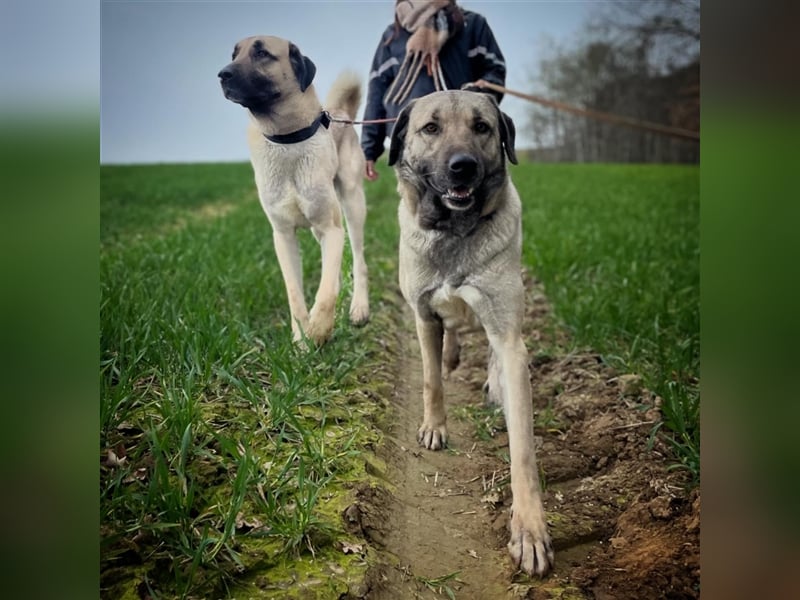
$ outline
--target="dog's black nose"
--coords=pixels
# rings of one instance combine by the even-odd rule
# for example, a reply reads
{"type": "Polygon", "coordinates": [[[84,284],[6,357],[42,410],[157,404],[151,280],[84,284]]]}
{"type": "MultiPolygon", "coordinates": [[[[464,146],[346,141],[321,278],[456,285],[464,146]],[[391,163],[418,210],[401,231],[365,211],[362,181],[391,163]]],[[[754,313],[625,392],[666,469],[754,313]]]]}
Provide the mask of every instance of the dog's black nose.
{"type": "Polygon", "coordinates": [[[222,82],[226,81],[233,77],[233,71],[229,67],[224,67],[218,74],[218,76],[222,82]]]}
{"type": "Polygon", "coordinates": [[[475,176],[478,164],[476,159],[472,155],[458,153],[452,156],[449,161],[448,167],[452,176],[462,181],[466,181],[475,176]]]}

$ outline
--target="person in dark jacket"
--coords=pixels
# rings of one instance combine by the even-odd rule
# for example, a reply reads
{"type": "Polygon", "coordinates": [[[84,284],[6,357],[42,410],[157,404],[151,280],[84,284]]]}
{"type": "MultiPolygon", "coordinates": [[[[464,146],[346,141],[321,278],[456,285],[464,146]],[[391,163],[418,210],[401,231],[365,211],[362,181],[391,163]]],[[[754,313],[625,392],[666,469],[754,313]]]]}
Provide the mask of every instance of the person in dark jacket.
{"type": "MultiPolygon", "coordinates": [[[[411,100],[442,89],[467,89],[493,94],[499,103],[503,95],[478,86],[483,81],[504,85],[506,72],[504,57],[486,20],[481,14],[459,8],[454,0],[397,0],[395,8],[395,22],[385,30],[374,56],[370,72],[364,121],[396,118],[400,111],[411,100]]],[[[361,144],[366,160],[366,179],[373,181],[379,176],[374,167],[375,162],[383,152],[386,137],[391,134],[392,123],[362,124],[361,144]]]]}

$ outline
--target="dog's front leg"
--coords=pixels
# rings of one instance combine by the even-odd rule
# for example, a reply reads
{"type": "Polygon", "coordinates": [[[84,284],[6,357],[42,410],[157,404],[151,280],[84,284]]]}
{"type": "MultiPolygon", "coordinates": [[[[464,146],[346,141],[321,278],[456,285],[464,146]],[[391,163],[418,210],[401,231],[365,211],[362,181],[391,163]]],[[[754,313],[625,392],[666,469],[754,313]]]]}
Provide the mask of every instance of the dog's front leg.
{"type": "Polygon", "coordinates": [[[424,414],[423,423],[418,432],[418,441],[424,447],[433,450],[445,448],[447,440],[446,417],[443,396],[442,371],[442,359],[443,327],[441,322],[437,320],[423,320],[418,314],[415,319],[423,366],[423,392],[424,414]]]}
{"type": "Polygon", "coordinates": [[[511,531],[508,547],[514,566],[529,574],[543,576],[552,568],[554,556],[542,502],[535,454],[531,389],[527,363],[527,351],[521,336],[517,331],[502,335],[489,333],[489,340],[500,366],[501,390],[508,433],[511,465],[512,511],[510,527],[511,531]]]}
{"type": "Polygon", "coordinates": [[[303,293],[302,276],[302,267],[296,235],[293,229],[286,231],[273,229],[273,238],[275,250],[284,280],[291,316],[291,324],[294,342],[301,341],[303,333],[308,327],[309,317],[303,293]]]}
{"type": "Polygon", "coordinates": [[[321,247],[322,265],[321,279],[314,303],[310,311],[308,327],[306,333],[311,340],[318,344],[322,344],[330,335],[333,329],[335,314],[336,301],[339,290],[339,281],[344,243],[344,232],[339,219],[339,224],[332,223],[324,227],[315,227],[313,231],[321,247]]]}

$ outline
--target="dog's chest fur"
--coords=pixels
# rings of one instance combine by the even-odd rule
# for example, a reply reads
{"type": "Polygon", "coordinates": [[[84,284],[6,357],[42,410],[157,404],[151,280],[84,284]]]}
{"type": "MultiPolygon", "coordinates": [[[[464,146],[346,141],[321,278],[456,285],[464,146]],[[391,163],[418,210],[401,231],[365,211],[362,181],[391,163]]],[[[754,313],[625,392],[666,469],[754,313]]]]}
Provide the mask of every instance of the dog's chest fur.
{"type": "Polygon", "coordinates": [[[316,135],[306,141],[295,144],[277,144],[269,142],[253,127],[248,136],[255,179],[261,204],[274,226],[280,225],[291,228],[311,226],[306,216],[314,211],[310,204],[324,202],[319,196],[319,181],[333,181],[338,166],[335,149],[331,135],[326,131],[318,131],[316,135]]]}
{"type": "Polygon", "coordinates": [[[420,314],[441,319],[446,328],[467,331],[480,326],[470,306],[469,296],[476,288],[487,292],[491,282],[497,280],[497,271],[509,268],[505,261],[512,259],[519,263],[518,249],[521,240],[518,213],[506,207],[486,218],[481,218],[469,234],[462,237],[452,232],[419,227],[418,215],[413,215],[402,202],[399,212],[401,232],[400,248],[401,254],[401,287],[406,298],[420,314]]]}
{"type": "Polygon", "coordinates": [[[463,295],[467,288],[455,287],[449,283],[445,283],[432,291],[426,302],[428,309],[440,318],[444,327],[449,330],[455,330],[462,333],[480,330],[481,325],[476,315],[465,300],[463,295]]]}

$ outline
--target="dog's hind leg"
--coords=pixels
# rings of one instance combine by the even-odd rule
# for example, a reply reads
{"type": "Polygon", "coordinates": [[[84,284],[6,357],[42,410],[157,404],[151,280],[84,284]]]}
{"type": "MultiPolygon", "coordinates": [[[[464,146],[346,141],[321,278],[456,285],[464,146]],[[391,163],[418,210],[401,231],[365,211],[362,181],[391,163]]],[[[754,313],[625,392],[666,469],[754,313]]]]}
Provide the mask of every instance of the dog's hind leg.
{"type": "Polygon", "coordinates": [[[368,280],[367,267],[364,255],[364,229],[366,218],[366,203],[363,189],[361,185],[361,173],[357,174],[359,183],[353,186],[340,188],[342,203],[352,254],[353,282],[353,293],[351,301],[349,314],[351,322],[356,325],[365,324],[369,318],[368,280]]]}
{"type": "Polygon", "coordinates": [[[451,372],[457,368],[460,362],[460,349],[461,349],[459,337],[457,331],[453,330],[445,330],[443,345],[443,353],[442,360],[445,379],[451,372]]]}
{"type": "Polygon", "coordinates": [[[488,376],[483,388],[486,398],[487,403],[496,406],[503,406],[502,380],[501,371],[501,365],[497,358],[497,356],[490,345],[489,351],[488,370],[488,376]]]}
{"type": "Polygon", "coordinates": [[[286,232],[273,229],[273,238],[275,250],[284,280],[291,317],[291,325],[294,342],[301,341],[303,333],[308,327],[309,317],[303,293],[302,274],[302,267],[297,240],[294,230],[286,232]]]}

